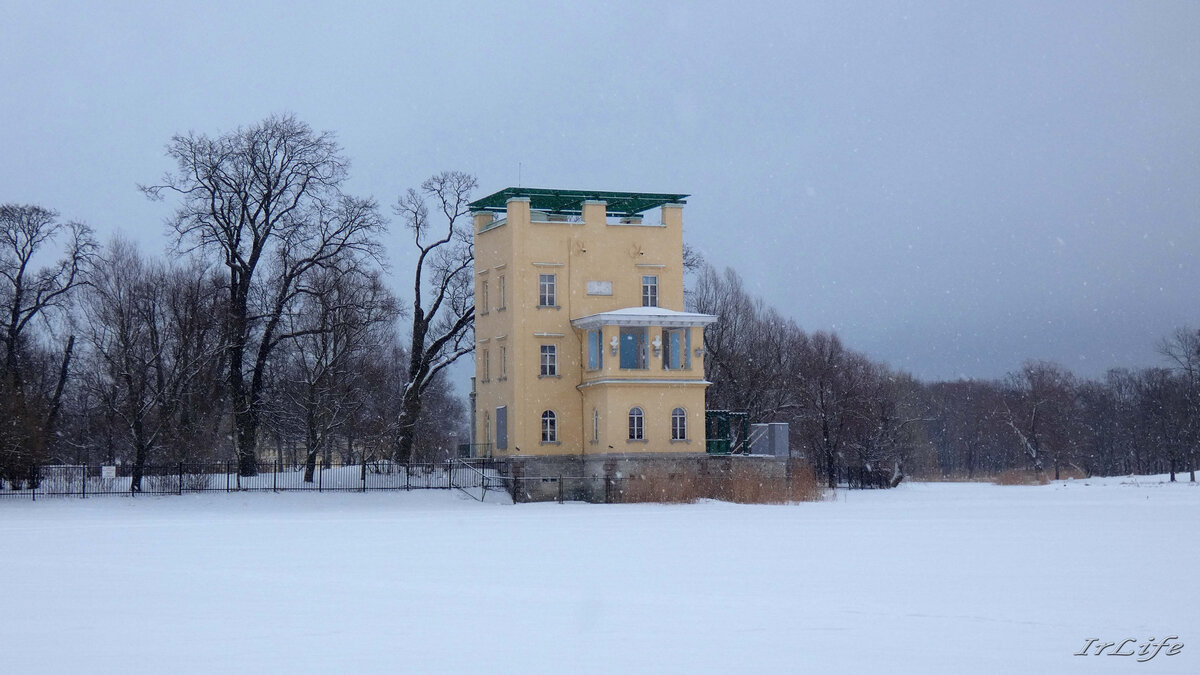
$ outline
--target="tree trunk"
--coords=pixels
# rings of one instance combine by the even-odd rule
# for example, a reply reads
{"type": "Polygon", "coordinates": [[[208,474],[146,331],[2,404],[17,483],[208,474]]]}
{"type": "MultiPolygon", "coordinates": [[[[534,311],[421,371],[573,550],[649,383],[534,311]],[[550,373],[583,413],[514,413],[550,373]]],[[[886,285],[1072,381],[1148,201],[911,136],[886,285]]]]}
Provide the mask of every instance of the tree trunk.
{"type": "Polygon", "coordinates": [[[131,493],[142,493],[142,482],[144,475],[144,470],[148,452],[146,446],[139,441],[136,445],[134,462],[131,471],[131,480],[130,487],[131,493]]]}
{"type": "Polygon", "coordinates": [[[404,399],[399,422],[399,436],[396,461],[407,463],[411,461],[414,445],[417,421],[421,408],[421,401],[419,395],[414,393],[416,385],[411,385],[404,399]]]}
{"type": "Polygon", "coordinates": [[[245,477],[255,476],[258,472],[256,452],[256,435],[258,423],[258,416],[256,411],[247,408],[235,410],[234,419],[236,428],[235,433],[235,449],[238,463],[239,475],[245,477]]]}
{"type": "Polygon", "coordinates": [[[313,483],[315,474],[317,453],[315,448],[310,447],[306,454],[305,470],[303,480],[307,483],[313,483]]]}

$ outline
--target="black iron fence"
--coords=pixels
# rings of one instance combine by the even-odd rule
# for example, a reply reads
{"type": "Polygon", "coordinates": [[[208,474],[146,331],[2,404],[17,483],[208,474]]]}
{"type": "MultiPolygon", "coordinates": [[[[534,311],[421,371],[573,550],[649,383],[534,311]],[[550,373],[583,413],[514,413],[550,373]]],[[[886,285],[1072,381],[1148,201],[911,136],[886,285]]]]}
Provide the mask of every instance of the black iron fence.
{"type": "Polygon", "coordinates": [[[388,490],[443,489],[485,490],[499,487],[499,462],[489,459],[460,460],[443,462],[407,463],[376,461],[351,464],[317,462],[314,466],[283,464],[260,464],[258,473],[251,476],[239,475],[237,462],[205,463],[181,463],[143,467],[141,481],[134,481],[133,466],[69,465],[40,466],[19,479],[0,480],[0,499],[9,498],[89,497],[113,495],[178,494],[208,492],[362,492],[388,490]]]}

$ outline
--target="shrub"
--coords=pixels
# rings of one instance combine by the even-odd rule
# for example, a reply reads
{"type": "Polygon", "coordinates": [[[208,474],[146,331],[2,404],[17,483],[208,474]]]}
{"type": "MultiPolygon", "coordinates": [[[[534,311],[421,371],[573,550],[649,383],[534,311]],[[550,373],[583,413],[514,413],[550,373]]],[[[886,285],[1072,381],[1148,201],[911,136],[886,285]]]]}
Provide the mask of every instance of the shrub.
{"type": "Polygon", "coordinates": [[[669,471],[656,466],[620,482],[618,500],[627,503],[649,502],[662,503],[691,503],[704,498],[747,504],[781,504],[808,501],[818,501],[824,498],[825,492],[819,485],[811,468],[804,462],[795,462],[787,478],[771,474],[764,465],[736,459],[729,472],[715,475],[701,475],[688,471],[669,471]]]}
{"type": "Polygon", "coordinates": [[[997,485],[1009,486],[1018,485],[1044,485],[1049,482],[1044,474],[1027,470],[1012,469],[999,474],[993,482],[997,485]]]}

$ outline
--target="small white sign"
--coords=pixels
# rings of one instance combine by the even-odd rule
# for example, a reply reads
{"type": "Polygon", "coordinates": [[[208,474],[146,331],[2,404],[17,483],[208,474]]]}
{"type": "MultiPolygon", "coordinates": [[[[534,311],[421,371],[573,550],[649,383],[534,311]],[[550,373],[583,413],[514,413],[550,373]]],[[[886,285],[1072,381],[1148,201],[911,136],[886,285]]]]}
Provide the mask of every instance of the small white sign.
{"type": "Polygon", "coordinates": [[[117,477],[116,466],[101,466],[101,479],[114,479],[117,477]]]}
{"type": "Polygon", "coordinates": [[[587,284],[587,295],[606,296],[612,296],[612,281],[589,281],[587,284]]]}

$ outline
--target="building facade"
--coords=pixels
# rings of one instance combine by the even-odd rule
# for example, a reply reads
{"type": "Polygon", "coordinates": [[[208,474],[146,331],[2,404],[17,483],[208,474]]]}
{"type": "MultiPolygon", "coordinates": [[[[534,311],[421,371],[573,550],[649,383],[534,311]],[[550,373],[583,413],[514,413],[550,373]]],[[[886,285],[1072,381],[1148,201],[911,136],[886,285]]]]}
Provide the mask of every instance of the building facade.
{"type": "Polygon", "coordinates": [[[717,317],[683,311],[682,209],[686,195],[509,188],[472,202],[475,250],[476,354],[474,441],[483,453],[498,456],[705,452],[705,393],[703,328],[717,317]]]}

